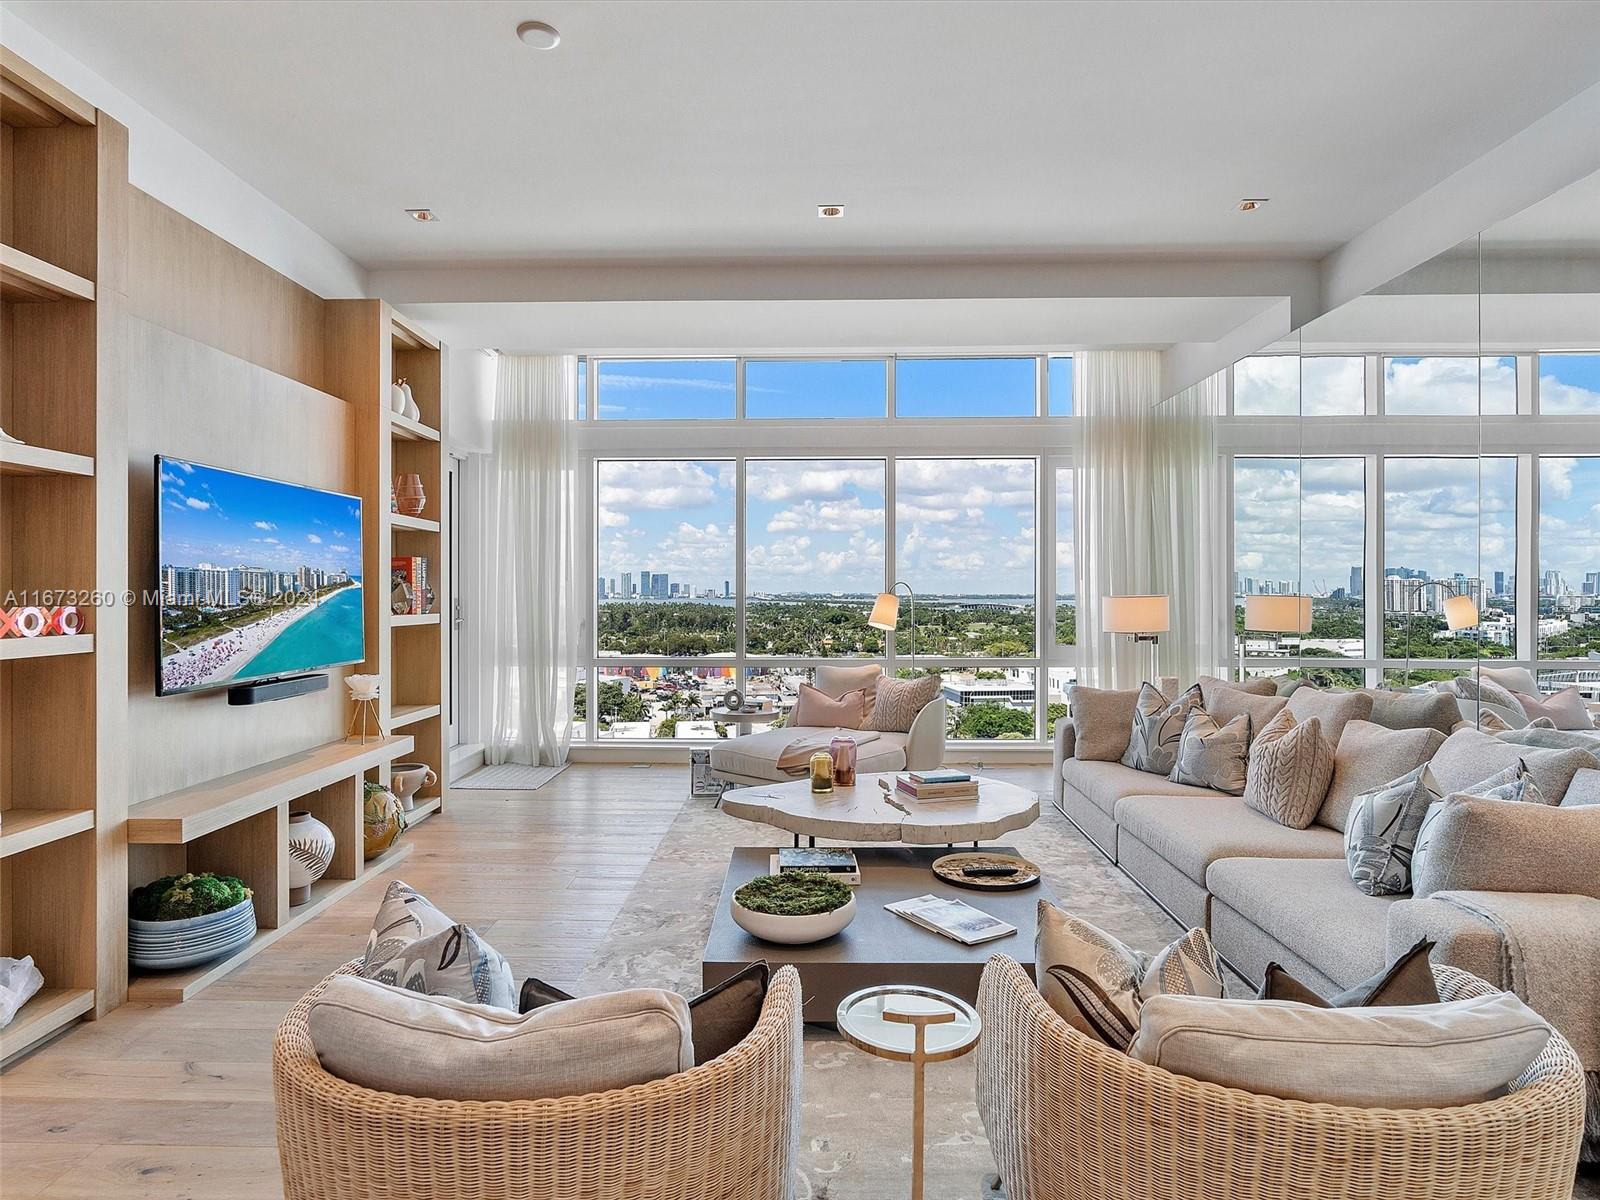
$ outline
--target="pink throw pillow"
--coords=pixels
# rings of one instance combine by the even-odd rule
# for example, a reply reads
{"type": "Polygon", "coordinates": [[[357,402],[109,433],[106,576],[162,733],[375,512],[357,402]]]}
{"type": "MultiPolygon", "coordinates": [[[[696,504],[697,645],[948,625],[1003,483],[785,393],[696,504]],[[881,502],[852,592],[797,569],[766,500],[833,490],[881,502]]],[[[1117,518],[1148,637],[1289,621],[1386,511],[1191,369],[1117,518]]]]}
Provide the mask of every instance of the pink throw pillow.
{"type": "Polygon", "coordinates": [[[1521,693],[1513,693],[1530,721],[1547,716],[1558,730],[1585,731],[1594,729],[1595,725],[1582,694],[1575,685],[1549,696],[1536,697],[1521,693]]]}
{"type": "Polygon", "coordinates": [[[798,699],[790,725],[801,727],[837,727],[851,729],[861,729],[867,716],[868,697],[864,689],[853,690],[835,699],[807,683],[799,686],[798,699]]]}

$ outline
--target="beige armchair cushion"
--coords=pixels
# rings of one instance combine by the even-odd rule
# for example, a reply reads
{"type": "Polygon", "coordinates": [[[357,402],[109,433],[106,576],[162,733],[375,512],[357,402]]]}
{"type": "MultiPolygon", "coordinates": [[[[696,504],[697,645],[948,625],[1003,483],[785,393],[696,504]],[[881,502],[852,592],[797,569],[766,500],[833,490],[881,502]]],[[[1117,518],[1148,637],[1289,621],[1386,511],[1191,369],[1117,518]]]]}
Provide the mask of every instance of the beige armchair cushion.
{"type": "Polygon", "coordinates": [[[878,681],[883,675],[882,667],[877,664],[850,666],[824,664],[815,668],[812,683],[817,689],[833,699],[839,699],[850,691],[863,690],[867,693],[866,708],[870,712],[878,681]]]}

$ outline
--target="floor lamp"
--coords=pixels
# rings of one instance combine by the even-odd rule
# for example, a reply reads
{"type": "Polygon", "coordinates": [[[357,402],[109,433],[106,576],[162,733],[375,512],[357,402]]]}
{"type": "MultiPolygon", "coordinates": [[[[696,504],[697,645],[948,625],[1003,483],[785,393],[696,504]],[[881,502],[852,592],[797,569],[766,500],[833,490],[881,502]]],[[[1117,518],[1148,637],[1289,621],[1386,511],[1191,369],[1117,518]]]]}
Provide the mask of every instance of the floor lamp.
{"type": "Polygon", "coordinates": [[[1407,579],[1404,585],[1406,628],[1406,661],[1404,687],[1410,689],[1411,657],[1411,634],[1412,620],[1423,593],[1434,586],[1444,590],[1443,614],[1450,630],[1455,631],[1478,626],[1481,619],[1477,605],[1470,595],[1471,584],[1482,584],[1476,580],[1469,581],[1462,592],[1457,593],[1455,581],[1407,579]]]}
{"type": "MultiPolygon", "coordinates": [[[[1245,598],[1244,632],[1264,632],[1279,635],[1286,633],[1304,634],[1310,632],[1312,625],[1312,601],[1309,595],[1252,595],[1245,598]]],[[[1246,678],[1246,640],[1242,631],[1238,646],[1238,680],[1242,683],[1246,678]]],[[[1274,637],[1274,650],[1278,639],[1274,637]]]]}
{"type": "Polygon", "coordinates": [[[1170,631],[1169,597],[1163,595],[1133,595],[1129,596],[1105,596],[1102,600],[1102,627],[1106,633],[1130,636],[1136,645],[1149,645],[1147,682],[1158,683],[1157,650],[1160,634],[1170,631]]]}
{"type": "Polygon", "coordinates": [[[879,594],[867,622],[870,627],[889,633],[896,629],[899,615],[899,602],[897,589],[904,587],[909,600],[910,665],[914,674],[915,669],[915,597],[912,587],[903,581],[895,581],[890,591],[879,594]]]}

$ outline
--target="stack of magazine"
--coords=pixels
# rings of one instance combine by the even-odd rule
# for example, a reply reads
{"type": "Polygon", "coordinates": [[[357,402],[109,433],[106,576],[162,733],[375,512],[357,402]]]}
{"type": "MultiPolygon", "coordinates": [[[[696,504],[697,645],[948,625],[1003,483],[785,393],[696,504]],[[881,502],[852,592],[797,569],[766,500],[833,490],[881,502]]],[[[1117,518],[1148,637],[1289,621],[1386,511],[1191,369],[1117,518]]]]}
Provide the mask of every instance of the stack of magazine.
{"type": "Polygon", "coordinates": [[[966,945],[974,945],[1017,933],[1016,927],[957,900],[928,894],[916,898],[888,903],[886,909],[924,928],[966,945]]]}

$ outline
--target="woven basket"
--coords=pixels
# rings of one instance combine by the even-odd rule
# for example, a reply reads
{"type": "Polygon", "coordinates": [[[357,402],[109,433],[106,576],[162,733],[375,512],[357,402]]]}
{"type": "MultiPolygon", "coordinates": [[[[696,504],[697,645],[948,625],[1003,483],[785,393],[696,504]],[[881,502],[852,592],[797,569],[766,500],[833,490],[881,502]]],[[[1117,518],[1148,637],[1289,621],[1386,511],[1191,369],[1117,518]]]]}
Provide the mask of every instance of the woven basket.
{"type": "MultiPolygon", "coordinates": [[[[1400,1110],[1350,1108],[1265,1097],[1194,1080],[1139,1062],[1082,1035],[1050,1009],[1027,974],[1012,958],[996,955],[984,970],[978,1003],[984,1031],[977,1052],[978,1104],[1010,1200],[1569,1200],[1583,1119],[1583,1071],[1573,1051],[1558,1034],[1503,1098],[1457,1108],[1400,1110]]],[[[1455,999],[1494,991],[1483,981],[1453,968],[1435,967],[1442,998],[1455,999]]]]}
{"type": "MultiPolygon", "coordinates": [[[[322,1070],[307,1031],[306,1014],[327,983],[319,984],[292,1008],[275,1035],[273,1070],[278,1140],[287,1200],[710,1200],[784,1200],[789,1196],[799,1133],[801,1044],[801,983],[792,966],[775,972],[757,1025],[737,1047],[708,1063],[648,1084],[562,1099],[509,1102],[442,1101],[383,1093],[346,1082],[322,1070]]],[[[355,962],[335,974],[354,973],[355,962]]]]}

